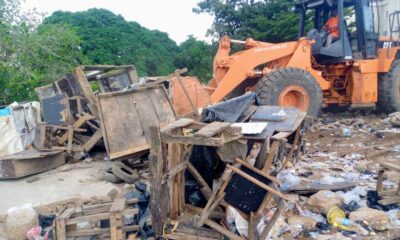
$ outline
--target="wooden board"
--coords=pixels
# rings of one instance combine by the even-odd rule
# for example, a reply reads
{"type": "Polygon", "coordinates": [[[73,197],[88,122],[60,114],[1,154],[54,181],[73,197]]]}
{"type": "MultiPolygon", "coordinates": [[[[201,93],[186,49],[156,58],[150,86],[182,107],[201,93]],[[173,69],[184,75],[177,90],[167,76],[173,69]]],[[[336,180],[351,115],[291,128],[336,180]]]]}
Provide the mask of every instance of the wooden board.
{"type": "Polygon", "coordinates": [[[383,162],[379,163],[381,166],[387,169],[395,171],[400,172],[400,164],[393,162],[383,162]]]}
{"type": "Polygon", "coordinates": [[[163,127],[175,120],[175,114],[166,92],[163,86],[155,86],[155,87],[136,89],[103,94],[98,95],[98,102],[103,136],[107,151],[111,159],[125,156],[149,149],[149,127],[159,125],[163,127]]]}
{"type": "Polygon", "coordinates": [[[212,122],[199,130],[199,131],[194,134],[195,136],[208,137],[212,137],[222,131],[230,125],[230,123],[222,122],[212,122]]]}
{"type": "Polygon", "coordinates": [[[23,152],[8,156],[0,158],[0,179],[13,179],[22,177],[46,171],[50,170],[65,164],[65,155],[62,151],[58,151],[40,152],[36,150],[28,150],[23,152]]]}

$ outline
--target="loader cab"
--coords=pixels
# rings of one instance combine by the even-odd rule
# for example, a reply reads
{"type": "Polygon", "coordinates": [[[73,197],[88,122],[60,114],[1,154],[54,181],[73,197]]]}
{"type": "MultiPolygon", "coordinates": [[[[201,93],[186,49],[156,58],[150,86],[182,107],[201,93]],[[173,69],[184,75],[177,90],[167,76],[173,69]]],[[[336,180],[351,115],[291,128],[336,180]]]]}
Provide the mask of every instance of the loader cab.
{"type": "Polygon", "coordinates": [[[300,24],[299,25],[299,37],[304,37],[315,40],[312,49],[313,55],[319,63],[324,64],[342,63],[350,60],[361,59],[373,59],[377,57],[378,35],[375,31],[374,27],[371,3],[371,0],[300,0],[297,5],[297,9],[299,13],[300,24]],[[331,45],[326,44],[329,33],[324,28],[324,26],[331,16],[332,11],[337,11],[337,15],[339,19],[338,29],[339,33],[339,37],[334,39],[331,45]]]}

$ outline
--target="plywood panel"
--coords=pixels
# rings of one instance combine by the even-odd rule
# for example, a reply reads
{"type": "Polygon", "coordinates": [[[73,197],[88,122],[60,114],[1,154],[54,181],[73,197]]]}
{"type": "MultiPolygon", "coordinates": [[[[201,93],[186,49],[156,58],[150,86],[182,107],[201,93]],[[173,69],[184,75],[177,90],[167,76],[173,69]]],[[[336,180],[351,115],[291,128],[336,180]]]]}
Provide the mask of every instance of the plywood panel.
{"type": "Polygon", "coordinates": [[[109,156],[112,159],[128,155],[145,150],[149,150],[149,138],[150,136],[149,127],[157,125],[165,126],[175,120],[175,115],[174,111],[163,86],[156,86],[156,87],[136,89],[102,94],[98,95],[98,100],[100,111],[101,124],[103,131],[104,139],[109,156]]]}

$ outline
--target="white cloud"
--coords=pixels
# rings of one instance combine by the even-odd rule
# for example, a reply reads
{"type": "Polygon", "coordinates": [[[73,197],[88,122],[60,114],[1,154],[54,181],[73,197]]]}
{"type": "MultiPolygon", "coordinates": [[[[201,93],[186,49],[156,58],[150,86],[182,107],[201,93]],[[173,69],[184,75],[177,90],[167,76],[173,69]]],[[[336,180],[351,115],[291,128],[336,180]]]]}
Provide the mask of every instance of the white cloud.
{"type": "Polygon", "coordinates": [[[199,39],[206,40],[210,40],[205,37],[206,31],[212,24],[212,17],[208,15],[204,14],[199,15],[192,12],[192,8],[195,7],[199,0],[129,0],[42,0],[25,0],[23,7],[24,10],[35,8],[40,12],[46,13],[46,15],[50,15],[55,11],[59,10],[68,11],[83,11],[92,8],[105,8],[117,14],[121,14],[127,21],[135,21],[147,28],[152,29],[157,29],[164,32],[167,32],[172,39],[179,43],[183,42],[191,34],[199,39]]]}

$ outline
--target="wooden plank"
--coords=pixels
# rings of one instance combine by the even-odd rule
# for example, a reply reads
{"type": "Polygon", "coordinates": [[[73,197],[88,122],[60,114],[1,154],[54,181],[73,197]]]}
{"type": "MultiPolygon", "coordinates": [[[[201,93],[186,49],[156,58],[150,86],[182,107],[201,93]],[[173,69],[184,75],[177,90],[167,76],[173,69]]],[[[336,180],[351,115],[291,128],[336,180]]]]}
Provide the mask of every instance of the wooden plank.
{"type": "Polygon", "coordinates": [[[187,136],[171,135],[162,135],[162,138],[163,142],[173,143],[177,143],[195,145],[211,146],[218,147],[223,145],[224,143],[223,139],[219,138],[208,138],[191,136],[185,137],[187,136]]]}
{"type": "Polygon", "coordinates": [[[134,101],[129,95],[119,95],[119,97],[111,97],[105,98],[101,93],[98,98],[100,109],[101,123],[101,127],[103,130],[103,135],[104,141],[108,147],[108,153],[111,159],[126,155],[132,154],[136,149],[143,150],[145,145],[148,150],[147,142],[144,136],[144,132],[139,118],[139,114],[136,109],[134,101]]]}
{"type": "MultiPolygon", "coordinates": [[[[94,229],[80,230],[68,231],[67,233],[67,237],[71,238],[75,237],[94,236],[98,235],[109,234],[110,232],[110,228],[102,228],[100,229],[94,229]]],[[[132,231],[137,231],[139,230],[139,226],[137,225],[133,225],[131,226],[124,226],[123,228],[125,232],[132,231]]]]}
{"type": "Polygon", "coordinates": [[[237,162],[249,169],[266,178],[274,182],[279,184],[280,183],[278,179],[276,177],[269,175],[262,171],[254,167],[250,164],[242,160],[238,159],[236,159],[236,163],[237,162]]]}
{"type": "Polygon", "coordinates": [[[93,148],[98,141],[103,137],[102,132],[100,129],[98,130],[97,130],[83,146],[84,151],[88,152],[89,151],[93,148]]]}
{"type": "Polygon", "coordinates": [[[72,148],[73,138],[74,130],[72,125],[68,125],[68,141],[67,152],[70,153],[72,152],[72,148]]]}
{"type": "Polygon", "coordinates": [[[169,204],[168,197],[169,193],[168,188],[165,190],[162,185],[162,178],[163,174],[164,162],[166,159],[161,140],[160,131],[158,126],[150,126],[150,151],[149,160],[150,182],[150,209],[153,227],[154,227],[155,234],[157,237],[161,237],[163,233],[163,228],[166,217],[168,212],[167,211],[169,204]],[[164,201],[160,201],[161,198],[164,201]]]}
{"type": "Polygon", "coordinates": [[[168,124],[161,129],[161,132],[164,133],[171,131],[177,128],[185,127],[195,122],[194,121],[193,119],[183,118],[178,119],[178,120],[168,124]]]}
{"type": "Polygon", "coordinates": [[[205,223],[207,225],[213,229],[219,232],[227,237],[232,240],[243,240],[243,238],[224,228],[218,224],[210,220],[206,220],[205,223]]]}
{"type": "Polygon", "coordinates": [[[278,219],[282,213],[282,212],[286,211],[286,205],[285,201],[281,199],[278,204],[277,210],[276,211],[271,219],[264,228],[263,232],[261,234],[260,239],[267,239],[268,236],[273,227],[278,219]]]}
{"type": "Polygon", "coordinates": [[[227,167],[236,173],[250,181],[267,191],[277,196],[286,200],[289,200],[289,198],[280,192],[263,183],[260,181],[237,168],[233,166],[229,165],[227,165],[227,167]]]}
{"type": "Polygon", "coordinates": [[[382,162],[378,163],[381,164],[379,165],[387,169],[396,171],[400,172],[400,165],[396,163],[392,162],[382,162]]]}
{"type": "Polygon", "coordinates": [[[114,159],[119,158],[125,156],[132,155],[130,154],[138,153],[144,151],[149,150],[149,145],[145,144],[147,145],[136,147],[122,151],[114,153],[112,153],[109,155],[110,159],[114,159]]]}
{"type": "Polygon", "coordinates": [[[86,78],[84,73],[82,67],[78,67],[74,69],[73,75],[80,87],[85,98],[88,103],[88,106],[92,114],[97,117],[99,116],[96,100],[95,96],[91,88],[90,84],[86,78]]]}
{"type": "Polygon", "coordinates": [[[248,239],[250,240],[254,240],[256,235],[257,223],[255,221],[255,217],[253,212],[250,212],[249,216],[248,227],[248,239]]]}
{"type": "Polygon", "coordinates": [[[174,112],[163,86],[158,86],[151,88],[146,88],[133,91],[129,90],[98,95],[98,99],[100,111],[101,126],[104,132],[103,136],[110,158],[116,156],[120,157],[124,154],[133,154],[136,149],[140,151],[148,149],[149,135],[149,125],[165,125],[175,120],[174,112]]]}
{"type": "Polygon", "coordinates": [[[215,200],[218,196],[218,194],[222,193],[225,189],[228,183],[232,176],[232,170],[226,168],[224,172],[214,189],[210,197],[209,198],[207,203],[203,210],[197,223],[197,227],[201,227],[205,222],[208,217],[207,214],[208,209],[210,208],[215,200]]]}
{"type": "Polygon", "coordinates": [[[125,209],[125,198],[121,198],[123,199],[118,199],[113,202],[110,209],[110,230],[111,240],[124,240],[125,238],[124,226],[125,222],[125,218],[123,214],[123,210],[125,209]]]}
{"type": "Polygon", "coordinates": [[[19,178],[38,173],[50,170],[61,166],[65,164],[65,153],[61,151],[42,152],[35,150],[27,150],[13,155],[5,156],[0,159],[0,179],[14,179],[19,178]]]}
{"type": "Polygon", "coordinates": [[[400,203],[400,196],[396,195],[398,196],[386,196],[382,198],[382,199],[378,201],[379,204],[384,205],[388,205],[396,203],[400,203]]]}
{"type": "MultiPolygon", "coordinates": [[[[129,96],[136,102],[135,106],[137,111],[139,114],[140,123],[141,123],[146,141],[147,145],[150,141],[150,138],[149,140],[150,134],[149,127],[152,126],[159,126],[160,124],[156,111],[153,106],[153,103],[150,96],[153,94],[154,88],[153,90],[144,92],[138,92],[129,96]]],[[[160,98],[160,102],[157,104],[162,104],[162,100],[160,98]]],[[[171,119],[172,121],[175,119],[171,119]]]]}
{"type": "MultiPolygon", "coordinates": [[[[184,209],[190,212],[192,212],[198,215],[202,215],[201,214],[204,209],[199,207],[195,207],[195,206],[189,204],[185,204],[184,209]]],[[[219,209],[215,209],[217,210],[212,211],[209,216],[214,219],[225,219],[226,217],[226,213],[219,209]]]]}
{"type": "Polygon", "coordinates": [[[257,156],[254,166],[259,169],[263,169],[262,168],[265,164],[266,159],[269,151],[269,146],[270,142],[268,137],[267,139],[265,139],[260,148],[260,150],[257,156]]]}
{"type": "MultiPolygon", "coordinates": [[[[204,179],[194,166],[189,162],[187,162],[187,168],[192,175],[200,185],[203,189],[204,187],[208,193],[211,194],[212,192],[211,188],[208,185],[204,179]]],[[[207,200],[209,199],[205,196],[207,200]]]]}
{"type": "Polygon", "coordinates": [[[225,196],[225,193],[223,192],[221,192],[217,197],[214,202],[210,205],[210,207],[206,209],[207,208],[203,209],[200,220],[198,225],[202,224],[202,222],[206,222],[209,218],[210,215],[219,205],[221,203],[225,196]]]}
{"type": "Polygon", "coordinates": [[[168,96],[164,87],[160,87],[162,88],[154,88],[154,90],[153,91],[149,91],[148,94],[150,97],[154,109],[158,119],[158,121],[160,124],[160,128],[164,127],[166,125],[175,121],[175,113],[171,103],[170,104],[168,96]]]}
{"type": "Polygon", "coordinates": [[[276,140],[284,140],[293,133],[291,132],[280,132],[276,134],[271,137],[271,139],[276,140]]]}
{"type": "Polygon", "coordinates": [[[182,162],[180,163],[170,170],[167,175],[164,175],[163,180],[164,181],[165,181],[169,178],[173,178],[174,177],[181,172],[187,168],[187,162],[182,162]]]}
{"type": "Polygon", "coordinates": [[[271,148],[267,156],[267,160],[266,158],[264,165],[262,169],[262,171],[268,173],[270,168],[271,168],[273,161],[278,152],[279,148],[281,144],[280,142],[275,140],[276,141],[273,141],[271,148]]]}
{"type": "Polygon", "coordinates": [[[178,69],[176,72],[175,70],[175,75],[177,79],[179,84],[183,91],[192,109],[192,110],[196,117],[199,117],[199,113],[197,108],[195,104],[193,103],[192,99],[187,90],[182,80],[178,69]]]}
{"type": "Polygon", "coordinates": [[[383,185],[384,169],[380,169],[378,173],[377,184],[376,191],[382,191],[383,185]]]}
{"type": "Polygon", "coordinates": [[[93,222],[102,220],[107,219],[110,217],[110,213],[108,212],[104,213],[102,213],[91,215],[82,216],[69,219],[66,221],[66,225],[70,225],[75,224],[82,222],[87,222],[91,221],[93,222]]]}
{"type": "Polygon", "coordinates": [[[206,137],[212,137],[221,132],[230,125],[230,123],[222,122],[213,122],[209,124],[208,124],[204,127],[194,134],[195,136],[206,137]]]}
{"type": "MultiPolygon", "coordinates": [[[[77,237],[92,236],[100,235],[109,233],[110,231],[110,229],[108,228],[104,228],[102,229],[92,229],[84,230],[68,231],[67,236],[69,238],[77,237]]],[[[57,239],[58,240],[59,240],[58,236],[57,239]]]]}
{"type": "MultiPolygon", "coordinates": [[[[97,118],[91,115],[86,115],[84,116],[79,117],[79,119],[72,124],[73,128],[73,129],[77,129],[81,127],[85,122],[91,120],[95,119],[97,118]]],[[[58,142],[59,144],[63,144],[64,142],[68,140],[68,133],[65,133],[65,134],[61,136],[58,142]]]]}
{"type": "Polygon", "coordinates": [[[300,129],[299,127],[296,131],[294,140],[293,141],[292,145],[289,152],[287,154],[284,160],[280,169],[282,171],[284,168],[285,170],[286,165],[291,159],[295,149],[298,144],[300,136],[300,129]]]}
{"type": "Polygon", "coordinates": [[[70,208],[63,211],[60,216],[57,217],[55,221],[56,230],[56,234],[57,240],[65,240],[67,239],[66,230],[66,221],[75,213],[75,209],[71,208],[70,208]]]}
{"type": "MultiPolygon", "coordinates": [[[[182,156],[182,146],[179,144],[173,143],[175,144],[168,144],[168,163],[170,170],[168,174],[169,176],[172,172],[173,175],[169,177],[169,183],[171,188],[171,192],[170,211],[169,218],[172,220],[176,220],[180,214],[181,207],[180,206],[181,202],[180,201],[180,194],[184,194],[180,190],[181,179],[175,175],[180,171],[178,170],[183,171],[182,166],[186,168],[186,165],[181,165],[180,160],[182,156]]],[[[176,129],[175,132],[180,130],[176,129]]]]}
{"type": "Polygon", "coordinates": [[[110,210],[111,214],[113,212],[120,212],[124,210],[125,208],[126,201],[125,198],[120,198],[122,199],[116,199],[112,204],[110,210]]]}

